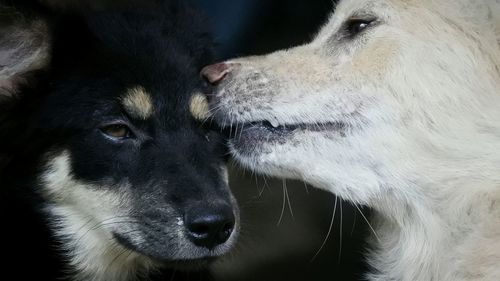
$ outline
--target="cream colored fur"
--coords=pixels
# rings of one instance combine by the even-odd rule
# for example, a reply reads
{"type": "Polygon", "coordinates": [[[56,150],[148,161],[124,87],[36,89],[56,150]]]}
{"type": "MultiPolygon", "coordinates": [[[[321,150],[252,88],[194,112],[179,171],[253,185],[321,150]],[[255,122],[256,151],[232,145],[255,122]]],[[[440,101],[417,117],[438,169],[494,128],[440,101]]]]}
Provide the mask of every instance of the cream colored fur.
{"type": "Polygon", "coordinates": [[[311,43],[264,56],[237,59],[226,62],[233,68],[216,95],[215,114],[225,113],[225,124],[265,120],[281,125],[301,123],[315,124],[320,128],[328,123],[339,122],[346,124],[345,130],[297,130],[286,141],[263,143],[250,155],[241,152],[233,142],[232,151],[235,158],[249,168],[271,175],[301,179],[319,188],[330,191],[356,203],[371,206],[375,212],[373,222],[377,236],[372,238],[369,260],[374,269],[368,280],[431,281],[500,280],[500,0],[342,0],[328,22],[311,43]],[[346,20],[351,17],[376,16],[377,24],[369,27],[355,39],[347,40],[339,35],[346,20]]]}
{"type": "MultiPolygon", "coordinates": [[[[112,231],[119,227],[123,231],[136,233],[132,235],[138,244],[142,241],[141,234],[133,229],[132,218],[128,216],[129,212],[126,206],[130,206],[129,200],[122,195],[128,192],[118,192],[102,191],[102,188],[79,182],[71,177],[70,156],[68,152],[63,152],[52,159],[42,177],[42,193],[50,202],[47,207],[47,212],[55,221],[51,226],[58,238],[63,241],[64,249],[59,249],[66,253],[71,266],[68,270],[68,275],[72,276],[72,280],[113,281],[121,281],[136,280],[139,276],[144,275],[158,266],[153,260],[121,246],[113,238],[112,231]],[[122,229],[129,226],[130,230],[122,229]]],[[[121,189],[127,189],[126,184],[121,189]]]]}

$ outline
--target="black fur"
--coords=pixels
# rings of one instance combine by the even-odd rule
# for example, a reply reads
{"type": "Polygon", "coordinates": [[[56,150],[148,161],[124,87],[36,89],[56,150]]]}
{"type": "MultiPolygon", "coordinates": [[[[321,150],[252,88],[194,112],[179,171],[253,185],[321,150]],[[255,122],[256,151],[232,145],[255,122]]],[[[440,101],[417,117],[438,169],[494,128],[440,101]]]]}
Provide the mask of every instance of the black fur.
{"type": "MultiPolygon", "coordinates": [[[[50,196],[46,195],[40,179],[51,159],[66,150],[70,156],[72,177],[79,182],[115,192],[117,184],[129,182],[128,195],[132,200],[131,217],[138,221],[147,243],[136,244],[124,233],[114,233],[116,238],[123,246],[170,266],[174,263],[191,264],[190,260],[200,261],[225,251],[221,250],[217,252],[190,244],[164,229],[175,225],[174,217],[184,216],[194,208],[205,210],[229,207],[237,217],[238,211],[233,198],[222,176],[220,168],[224,163],[225,148],[219,134],[207,128],[192,117],[189,111],[189,102],[193,92],[202,91],[204,86],[198,74],[202,67],[212,62],[212,41],[201,16],[180,1],[153,1],[145,5],[120,7],[63,11],[48,9],[43,5],[27,2],[22,5],[7,4],[23,12],[33,8],[35,15],[49,22],[52,47],[52,56],[49,66],[36,73],[35,82],[26,82],[16,88],[16,97],[0,103],[5,110],[0,121],[0,155],[7,159],[0,173],[3,240],[7,245],[1,252],[8,259],[2,274],[13,273],[21,280],[28,274],[36,273],[37,280],[53,280],[67,276],[65,270],[70,270],[62,247],[65,241],[54,236],[53,215],[43,209],[52,204],[50,196]],[[137,86],[143,87],[152,99],[154,106],[153,115],[145,121],[126,114],[121,101],[128,90],[137,86]],[[131,129],[126,139],[110,139],[104,132],[108,124],[122,123],[131,129]],[[166,207],[175,210],[168,213],[162,212],[166,207]]],[[[159,279],[169,278],[171,271],[166,269],[156,274],[159,279]]],[[[33,13],[24,13],[29,21],[33,13]]]]}

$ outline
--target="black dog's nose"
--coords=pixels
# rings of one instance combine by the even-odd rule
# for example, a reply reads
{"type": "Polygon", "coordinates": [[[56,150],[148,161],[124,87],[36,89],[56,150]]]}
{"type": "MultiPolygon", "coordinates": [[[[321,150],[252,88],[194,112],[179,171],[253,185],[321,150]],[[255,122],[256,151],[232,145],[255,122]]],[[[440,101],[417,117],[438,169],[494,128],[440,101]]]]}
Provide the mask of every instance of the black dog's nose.
{"type": "Polygon", "coordinates": [[[185,216],[185,223],[189,237],[195,245],[212,248],[227,241],[233,231],[235,223],[235,218],[231,207],[227,205],[212,207],[199,207],[190,209],[185,216]]]}

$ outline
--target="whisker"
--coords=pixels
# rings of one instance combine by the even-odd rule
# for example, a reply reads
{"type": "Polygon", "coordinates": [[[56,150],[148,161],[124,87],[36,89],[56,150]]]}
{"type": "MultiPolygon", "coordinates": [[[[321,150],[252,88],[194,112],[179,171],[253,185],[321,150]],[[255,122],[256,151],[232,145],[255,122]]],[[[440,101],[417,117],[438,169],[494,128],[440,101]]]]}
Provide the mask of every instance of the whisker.
{"type": "Polygon", "coordinates": [[[170,279],[170,281],[173,281],[175,277],[177,270],[174,269],[174,270],[170,279]]]}
{"type": "Polygon", "coordinates": [[[338,262],[340,265],[342,251],[342,247],[343,223],[343,203],[341,199],[340,201],[340,225],[339,238],[340,238],[339,247],[338,262]]]}
{"type": "Polygon", "coordinates": [[[212,117],[213,114],[217,111],[221,109],[222,109],[223,105],[222,104],[218,104],[218,105],[209,109],[207,113],[208,113],[209,117],[205,118],[207,119],[211,117],[212,117]]]}
{"type": "Polygon", "coordinates": [[[211,122],[215,121],[214,120],[214,116],[220,109],[221,108],[217,108],[217,109],[213,111],[214,112],[208,114],[208,116],[203,119],[202,119],[201,123],[202,127],[206,122],[210,121],[211,122]]]}
{"type": "Polygon", "coordinates": [[[335,201],[332,215],[331,220],[327,234],[322,244],[316,253],[310,261],[311,264],[317,257],[326,244],[328,240],[332,230],[334,222],[334,220],[336,212],[338,199],[337,195],[335,195],[335,201]]]}
{"type": "Polygon", "coordinates": [[[363,218],[368,225],[371,230],[375,236],[378,242],[380,243],[381,241],[378,236],[371,224],[370,224],[368,220],[365,216],[361,210],[357,205],[358,204],[354,204],[354,205],[360,213],[363,218]]]}
{"type": "Polygon", "coordinates": [[[220,129],[220,133],[222,133],[224,128],[222,127],[227,127],[227,116],[225,116],[223,122],[223,123],[220,129]]]}
{"type": "MultiPolygon", "coordinates": [[[[79,227],[75,233],[79,233],[81,231],[89,224],[93,221],[93,219],[90,215],[86,217],[89,219],[82,225],[79,227]]],[[[93,228],[95,226],[94,224],[93,228]]]]}
{"type": "Polygon", "coordinates": [[[304,181],[302,181],[304,185],[306,192],[306,194],[309,194],[309,189],[307,183],[304,181]]]}
{"type": "Polygon", "coordinates": [[[236,125],[235,132],[235,137],[234,135],[235,139],[238,134],[239,126],[239,122],[235,122],[235,127],[236,125]]]}
{"type": "Polygon", "coordinates": [[[258,196],[259,198],[262,197],[263,194],[266,189],[270,189],[269,188],[267,180],[267,177],[265,176],[262,177],[264,182],[262,189],[260,191],[258,196]]]}
{"type": "Polygon", "coordinates": [[[230,127],[229,136],[232,137],[233,127],[233,116],[231,116],[230,121],[230,127]]]}
{"type": "Polygon", "coordinates": [[[351,230],[351,236],[353,236],[353,235],[355,228],[357,216],[357,212],[354,212],[353,224],[351,230]]]}
{"type": "Polygon", "coordinates": [[[283,179],[283,186],[285,194],[285,198],[286,197],[289,208],[290,213],[292,217],[293,220],[294,218],[294,216],[291,203],[290,200],[286,183],[286,181],[287,180],[283,179]]]}
{"type": "MultiPolygon", "coordinates": [[[[124,215],[122,216],[116,216],[106,219],[102,221],[98,222],[91,227],[91,229],[104,222],[118,218],[130,217],[128,215],[124,215]]],[[[77,233],[81,231],[86,226],[91,222],[93,221],[93,217],[89,215],[85,217],[89,218],[89,220],[80,227],[76,232],[77,233]]]]}
{"type": "MultiPolygon", "coordinates": [[[[138,229],[134,229],[134,230],[129,231],[121,233],[119,234],[124,235],[125,235],[133,233],[142,233],[142,230],[138,229]]],[[[115,239],[113,238],[109,239],[111,240],[115,239]]]]}
{"type": "MultiPolygon", "coordinates": [[[[79,243],[81,239],[82,239],[91,231],[97,228],[99,228],[99,226],[102,222],[107,221],[113,219],[114,219],[114,217],[112,218],[106,219],[102,221],[96,223],[90,228],[81,235],[76,241],[76,243],[79,243]]],[[[83,230],[86,225],[92,221],[92,218],[90,218],[89,221],[82,225],[75,233],[75,234],[81,232],[79,231],[83,230]]]]}
{"type": "Polygon", "coordinates": [[[127,252],[129,252],[129,250],[125,248],[122,248],[122,249],[119,254],[114,257],[112,261],[111,261],[107,267],[107,268],[111,268],[116,261],[127,252]]]}
{"type": "Polygon", "coordinates": [[[242,125],[238,139],[238,141],[240,141],[244,130],[245,128],[244,124],[242,124],[242,125]]]}
{"type": "Polygon", "coordinates": [[[286,204],[286,193],[284,185],[283,187],[283,200],[281,212],[279,219],[277,223],[278,227],[281,223],[282,219],[283,218],[286,204]]]}
{"type": "Polygon", "coordinates": [[[109,218],[97,223],[91,228],[90,228],[83,233],[76,241],[76,243],[78,243],[87,235],[92,231],[96,230],[104,226],[107,226],[115,224],[127,223],[131,223],[140,224],[140,222],[135,221],[131,220],[119,221],[111,222],[107,222],[113,219],[128,217],[129,216],[119,216],[117,217],[109,218]]]}

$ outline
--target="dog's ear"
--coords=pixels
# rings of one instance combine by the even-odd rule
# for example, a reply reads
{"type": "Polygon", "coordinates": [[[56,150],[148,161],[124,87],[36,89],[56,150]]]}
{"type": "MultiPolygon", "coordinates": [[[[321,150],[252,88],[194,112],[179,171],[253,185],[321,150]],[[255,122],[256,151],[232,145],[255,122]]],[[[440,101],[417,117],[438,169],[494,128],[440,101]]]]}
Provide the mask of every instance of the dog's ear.
{"type": "Polygon", "coordinates": [[[0,4],[0,101],[16,96],[19,92],[20,88],[31,82],[30,78],[35,73],[46,68],[49,62],[50,56],[51,41],[48,23],[41,16],[31,13],[25,13],[8,6],[0,4]]]}

